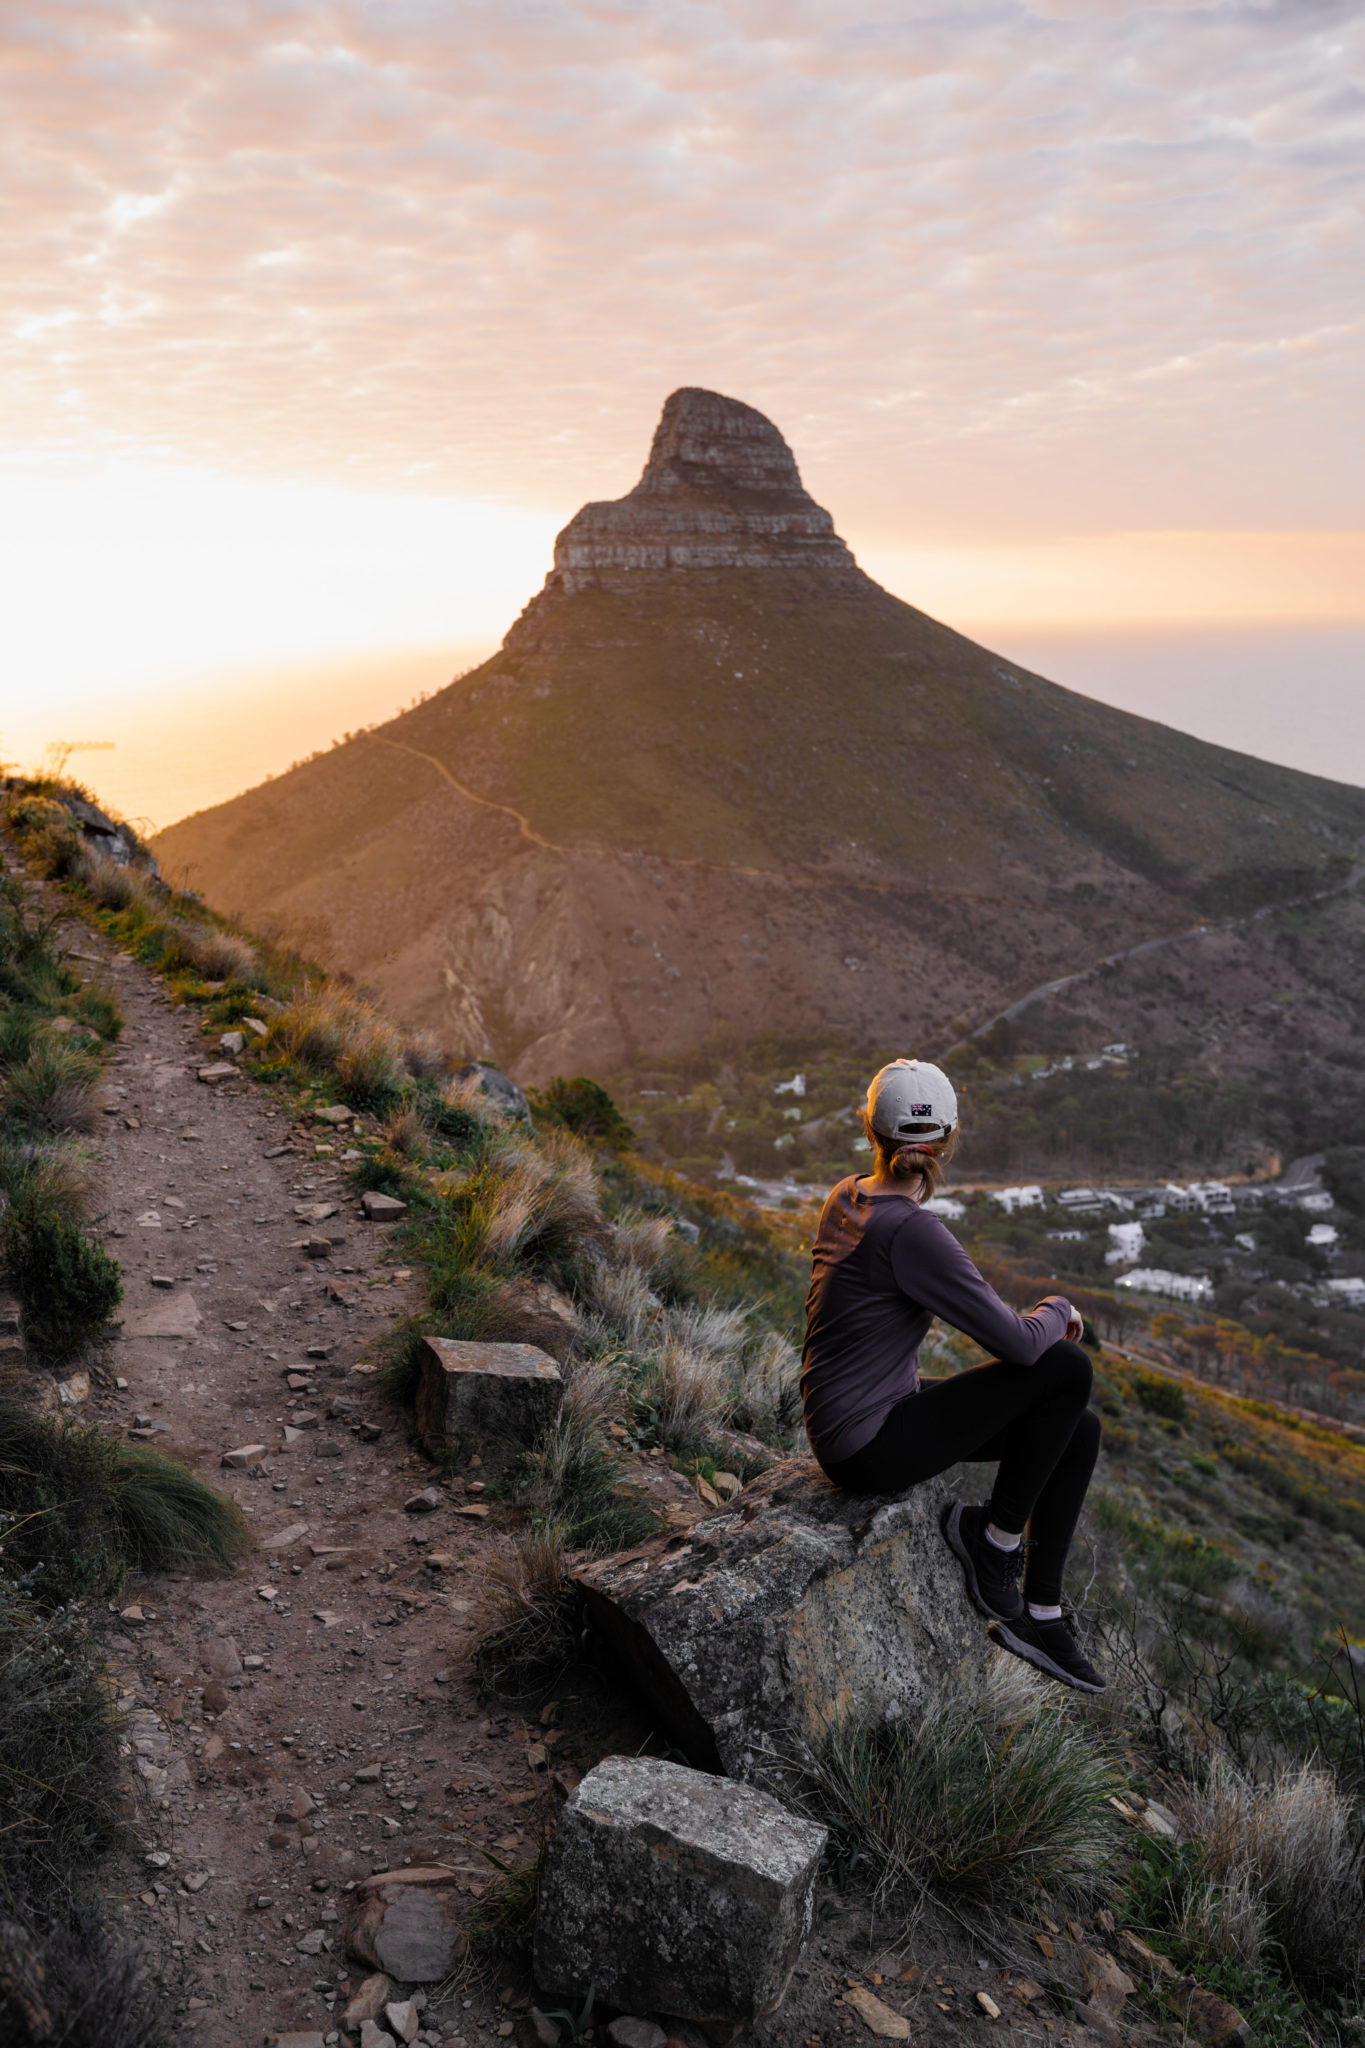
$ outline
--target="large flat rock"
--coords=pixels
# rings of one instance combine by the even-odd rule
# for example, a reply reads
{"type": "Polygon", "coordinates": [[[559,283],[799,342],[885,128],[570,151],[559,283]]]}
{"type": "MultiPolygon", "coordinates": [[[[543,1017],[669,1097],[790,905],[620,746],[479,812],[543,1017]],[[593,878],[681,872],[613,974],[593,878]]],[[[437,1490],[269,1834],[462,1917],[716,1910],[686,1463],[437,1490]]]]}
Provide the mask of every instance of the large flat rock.
{"type": "Polygon", "coordinates": [[[680,1532],[586,1566],[577,1574],[592,1620],[685,1752],[700,1766],[743,1779],[778,1782],[792,1737],[817,1747],[827,1732],[850,1716],[864,1722],[915,1711],[937,1678],[954,1672],[979,1685],[994,1654],[938,1525],[950,1488],[936,1480],[893,1499],[845,1494],[829,1483],[813,1459],[781,1463],[745,1488],[729,1507],[680,1532]]]}

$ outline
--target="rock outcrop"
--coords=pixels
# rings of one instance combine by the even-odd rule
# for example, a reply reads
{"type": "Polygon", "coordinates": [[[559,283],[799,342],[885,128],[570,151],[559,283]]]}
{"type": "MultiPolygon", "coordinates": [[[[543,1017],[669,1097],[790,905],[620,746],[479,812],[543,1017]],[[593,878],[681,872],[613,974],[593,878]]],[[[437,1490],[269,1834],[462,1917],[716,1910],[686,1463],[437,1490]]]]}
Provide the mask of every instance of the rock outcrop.
{"type": "Polygon", "coordinates": [[[812,1459],[780,1464],[745,1488],[727,1509],[704,1518],[687,1530],[588,1565],[578,1575],[591,1619],[681,1747],[701,1766],[739,1778],[779,1784],[793,1739],[814,1746],[849,1715],[875,1720],[915,1711],[936,1678],[958,1671],[979,1684],[993,1655],[983,1623],[968,1603],[961,1572],[939,1533],[939,1514],[950,1492],[933,1482],[893,1499],[849,1495],[832,1486],[812,1459]]]}
{"type": "Polygon", "coordinates": [[[640,482],[621,500],[587,503],[557,538],[548,588],[571,593],[597,586],[610,588],[639,571],[791,568],[833,571],[847,580],[864,580],[848,548],[835,532],[832,517],[805,492],[793,454],[777,428],[756,409],[717,393],[691,387],[675,391],[666,402],[640,482]]]}
{"type": "Polygon", "coordinates": [[[570,1795],[548,1851],[535,1939],[534,1972],[542,1992],[579,2001],[593,1988],[604,2006],[695,2021],[724,2034],[778,2006],[810,1930],[815,1878],[828,1832],[763,1794],[653,1757],[616,1757],[599,1764],[570,1795]]]}

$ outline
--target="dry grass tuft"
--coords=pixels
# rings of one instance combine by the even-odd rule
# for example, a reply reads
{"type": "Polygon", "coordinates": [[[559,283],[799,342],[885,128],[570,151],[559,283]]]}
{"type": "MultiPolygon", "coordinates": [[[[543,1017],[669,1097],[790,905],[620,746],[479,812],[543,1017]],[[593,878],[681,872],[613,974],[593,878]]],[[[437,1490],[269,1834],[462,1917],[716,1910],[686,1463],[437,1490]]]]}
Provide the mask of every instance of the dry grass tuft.
{"type": "Polygon", "coordinates": [[[731,1419],[741,1428],[766,1439],[783,1436],[794,1428],[801,1414],[800,1382],[801,1358],[794,1345],[778,1331],[766,1331],[747,1356],[734,1395],[731,1419]]]}
{"type": "Polygon", "coordinates": [[[413,1103],[403,1102],[391,1112],[381,1128],[381,1135],[386,1148],[396,1156],[415,1162],[420,1162],[428,1157],[431,1147],[430,1132],[413,1103]]]}
{"type": "Polygon", "coordinates": [[[1221,1913],[1225,1939],[1241,1953],[1253,1938],[1258,1911],[1266,1934],[1283,1947],[1296,1974],[1324,1978],[1344,1973],[1353,1977],[1365,1970],[1365,1907],[1360,1888],[1359,1812],[1329,1772],[1311,1762],[1283,1768],[1269,1782],[1257,1783],[1217,1755],[1202,1786],[1187,1786],[1172,1800],[1209,1875],[1224,1891],[1221,1913]],[[1232,1897],[1240,1887],[1240,1904],[1232,1897]]]}
{"type": "Polygon", "coordinates": [[[638,1400],[648,1410],[659,1436],[674,1447],[729,1422],[736,1399],[736,1363],[747,1333],[747,1317],[743,1311],[716,1307],[687,1307],[664,1309],[657,1320],[658,1337],[638,1391],[638,1400]]]}
{"type": "Polygon", "coordinates": [[[410,1033],[405,1039],[402,1048],[402,1059],[408,1074],[416,1079],[437,1079],[447,1071],[447,1057],[439,1039],[431,1031],[410,1033]]]}
{"type": "Polygon", "coordinates": [[[497,1556],[487,1569],[483,1619],[486,1626],[476,1653],[480,1670],[495,1683],[529,1688],[534,1682],[551,1680],[573,1656],[576,1644],[576,1610],[571,1563],[562,1526],[548,1523],[519,1537],[510,1550],[497,1556]]]}
{"type": "Polygon", "coordinates": [[[86,852],[78,876],[100,907],[118,912],[124,912],[137,903],[150,913],[151,899],[144,876],[140,871],[127,864],[116,862],[98,854],[86,852]]]}
{"type": "Polygon", "coordinates": [[[477,1208],[481,1257],[491,1264],[505,1267],[520,1263],[566,1270],[579,1260],[586,1242],[601,1237],[600,1183],[588,1149],[564,1133],[552,1133],[540,1144],[509,1136],[496,1145],[464,1184],[477,1208]]]}
{"type": "Polygon", "coordinates": [[[255,950],[243,939],[210,925],[175,919],[166,921],[162,946],[162,964],[170,971],[188,971],[208,981],[250,983],[257,971],[258,961],[255,950]]]}
{"type": "Polygon", "coordinates": [[[1084,1886],[1104,1867],[1112,1852],[1114,1831],[1107,1801],[1113,1785],[1105,1759],[1044,1696],[1041,1686],[1002,1659],[983,1694],[968,1693],[953,1679],[944,1682],[917,1715],[864,1728],[848,1723],[833,1732],[820,1755],[807,1760],[808,1804],[831,1827],[837,1853],[867,1887],[879,1912],[895,1909],[911,1924],[930,1892],[1001,1907],[1022,1906],[1041,1891],[1084,1886]]]}
{"type": "Polygon", "coordinates": [[[46,1035],[39,1038],[25,1060],[11,1069],[4,1082],[0,1103],[6,1116],[35,1129],[51,1133],[90,1131],[96,1122],[95,1097],[103,1074],[100,1057],[79,1043],[46,1035]]]}
{"type": "Polygon", "coordinates": [[[333,1074],[353,1107],[379,1109],[399,1100],[410,1080],[402,1056],[402,1041],[398,1032],[379,1012],[361,998],[327,985],[310,987],[273,1020],[269,1043],[301,1064],[333,1074]]]}

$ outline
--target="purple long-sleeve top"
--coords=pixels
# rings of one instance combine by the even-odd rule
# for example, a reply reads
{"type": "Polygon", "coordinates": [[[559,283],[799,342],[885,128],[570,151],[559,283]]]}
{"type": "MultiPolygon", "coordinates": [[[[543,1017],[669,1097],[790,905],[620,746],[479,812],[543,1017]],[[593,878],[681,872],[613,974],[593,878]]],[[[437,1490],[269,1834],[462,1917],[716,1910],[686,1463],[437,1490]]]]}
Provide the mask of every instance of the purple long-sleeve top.
{"type": "Polygon", "coordinates": [[[824,1205],[815,1239],[801,1382],[806,1433],[817,1458],[827,1466],[852,1456],[875,1437],[893,1406],[919,1389],[919,1349],[935,1317],[940,1317],[1003,1362],[1028,1366],[1065,1334],[1072,1311],[1065,1298],[1053,1295],[1022,1317],[996,1294],[943,1222],[903,1193],[870,1194],[851,1176],[834,1187],[824,1205]]]}

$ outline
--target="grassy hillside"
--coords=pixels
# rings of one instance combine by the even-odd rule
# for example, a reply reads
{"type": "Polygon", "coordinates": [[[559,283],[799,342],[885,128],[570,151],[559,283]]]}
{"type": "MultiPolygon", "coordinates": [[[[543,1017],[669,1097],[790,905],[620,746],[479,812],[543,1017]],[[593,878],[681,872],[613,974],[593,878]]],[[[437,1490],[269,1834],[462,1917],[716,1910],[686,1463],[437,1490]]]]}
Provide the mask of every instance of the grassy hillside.
{"type": "MultiPolygon", "coordinates": [[[[1035,1692],[975,1702],[939,1698],[907,1734],[852,1727],[817,1762],[806,1796],[836,1829],[824,1882],[830,1940],[849,1905],[875,1906],[883,1940],[935,1902],[989,1952],[1005,1933],[1002,1908],[1051,1929],[1030,1994],[1070,2017],[1082,1992],[1065,1977],[1060,1925],[1138,1932],[1169,1964],[1125,1948],[1140,1983],[1132,1999],[1148,2022],[1174,2024],[1175,1968],[1239,2005],[1262,2041],[1346,2043],[1365,1970],[1365,1931],[1359,1910],[1361,1699],[1348,1649],[1364,1627],[1365,1451],[1340,1431],[1287,1417],[1227,1390],[1179,1382],[1124,1354],[1141,1341],[1200,1356],[1193,1328],[1175,1333],[1104,1287],[1089,1245],[1058,1244],[976,1200],[958,1227],[1001,1291],[1027,1301],[1052,1280],[1046,1253],[1086,1266],[1075,1295],[1098,1328],[1095,1398],[1107,1440],[1069,1586],[1115,1684],[1095,1713],[1035,1692]],[[1141,1824],[1150,1799],[1175,1812],[1183,1843],[1141,1824]]],[[[391,1344],[390,1393],[403,1400],[418,1335],[505,1336],[550,1311],[572,1330],[564,1416],[543,1438],[479,1471],[521,1525],[491,1581],[482,1659],[488,1685],[548,1706],[581,1642],[569,1570],[583,1552],[622,1546],[653,1523],[640,1475],[670,1465],[708,1504],[732,1492],[756,1463],[802,1449],[794,1388],[809,1216],[760,1213],[726,1188],[706,1187],[638,1156],[614,1107],[582,1082],[545,1090],[528,1119],[507,1112],[343,985],[134,873],[80,857],[49,812],[20,827],[31,864],[66,879],[67,903],[160,973],[171,1000],[200,1012],[209,1038],[244,1016],[268,1013],[238,1056],[243,1073],[294,1112],[366,1111],[345,1165],[353,1188],[394,1191],[409,1204],[400,1240],[425,1275],[426,1304],[391,1344]]],[[[971,1345],[940,1331],[927,1349],[930,1373],[954,1373],[976,1361],[971,1345]]],[[[1344,1195],[1361,1177],[1353,1154],[1332,1165],[1344,1195]]],[[[508,1886],[524,1904],[536,1896],[533,1867],[508,1886]]]]}

